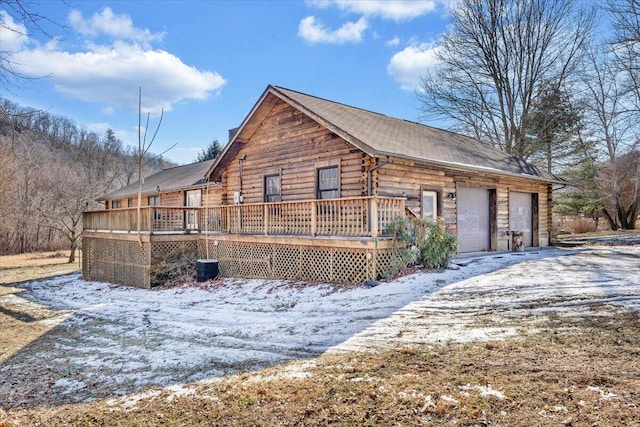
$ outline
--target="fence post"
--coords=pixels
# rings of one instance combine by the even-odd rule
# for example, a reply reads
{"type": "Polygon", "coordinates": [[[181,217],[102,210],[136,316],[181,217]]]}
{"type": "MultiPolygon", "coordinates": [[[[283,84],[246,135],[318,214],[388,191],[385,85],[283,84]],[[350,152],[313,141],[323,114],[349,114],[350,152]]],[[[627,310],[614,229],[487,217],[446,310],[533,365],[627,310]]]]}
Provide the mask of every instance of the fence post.
{"type": "Polygon", "coordinates": [[[263,214],[264,230],[264,234],[267,235],[269,234],[269,207],[267,203],[263,204],[263,214]]]}

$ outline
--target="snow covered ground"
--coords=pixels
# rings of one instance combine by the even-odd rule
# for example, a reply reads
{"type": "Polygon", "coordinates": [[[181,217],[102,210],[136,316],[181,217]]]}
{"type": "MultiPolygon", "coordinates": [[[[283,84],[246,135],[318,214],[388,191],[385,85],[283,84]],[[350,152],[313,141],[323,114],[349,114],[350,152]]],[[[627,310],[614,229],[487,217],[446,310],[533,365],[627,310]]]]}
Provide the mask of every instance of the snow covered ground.
{"type": "Polygon", "coordinates": [[[576,249],[552,249],[457,259],[458,269],[435,273],[419,272],[376,287],[335,288],[330,285],[309,285],[281,281],[225,279],[224,285],[206,289],[196,287],[161,290],[144,290],[81,280],[78,274],[20,284],[21,291],[0,296],[0,306],[9,306],[12,312],[23,312],[36,321],[56,323],[56,327],[0,364],[0,407],[81,401],[134,392],[153,385],[169,386],[218,377],[228,373],[296,359],[311,358],[325,351],[338,352],[368,350],[401,344],[500,339],[518,335],[524,323],[534,330],[538,321],[548,315],[587,315],[603,304],[616,308],[640,311],[640,246],[595,246],[576,249]]]}

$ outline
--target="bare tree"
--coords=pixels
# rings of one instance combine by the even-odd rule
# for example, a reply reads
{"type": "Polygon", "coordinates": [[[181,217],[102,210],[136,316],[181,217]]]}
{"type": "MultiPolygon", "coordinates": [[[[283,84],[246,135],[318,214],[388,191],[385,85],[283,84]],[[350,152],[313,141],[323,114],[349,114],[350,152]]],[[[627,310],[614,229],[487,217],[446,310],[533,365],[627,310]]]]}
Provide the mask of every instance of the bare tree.
{"type": "MultiPolygon", "coordinates": [[[[163,117],[163,110],[162,108],[157,126],[150,140],[147,141],[150,119],[150,113],[147,113],[145,125],[143,131],[142,124],[142,87],[139,88],[138,107],[138,141],[137,160],[138,182],[137,211],[137,231],[139,244],[142,246],[141,228],[141,209],[142,195],[143,173],[143,168],[148,161],[147,156],[160,128],[163,117]]],[[[161,156],[175,146],[175,144],[168,149],[161,153],[159,156],[161,156]]]]}
{"type": "Polygon", "coordinates": [[[589,54],[589,66],[584,81],[586,100],[586,117],[594,137],[599,144],[600,158],[605,160],[599,177],[604,182],[607,195],[603,212],[612,229],[634,229],[637,214],[638,198],[638,186],[637,179],[640,175],[636,176],[635,192],[629,201],[622,190],[625,183],[629,178],[629,161],[624,161],[636,150],[639,127],[637,117],[633,112],[633,93],[627,88],[624,71],[618,68],[609,54],[600,49],[589,54]]]}
{"type": "MultiPolygon", "coordinates": [[[[62,28],[63,26],[40,12],[38,8],[42,5],[38,2],[27,0],[0,0],[0,10],[10,18],[14,25],[9,25],[5,20],[0,20],[0,27],[8,33],[13,33],[19,37],[26,37],[29,32],[38,33],[50,36],[46,26],[51,25],[62,28]]],[[[16,80],[31,79],[15,70],[16,63],[13,56],[16,53],[5,49],[0,49],[0,87],[7,89],[13,85],[16,80]]],[[[68,6],[67,0],[58,0],[63,3],[68,6]]],[[[45,75],[35,78],[41,78],[45,75]]]]}
{"type": "Polygon", "coordinates": [[[567,86],[578,64],[593,21],[593,14],[583,9],[577,0],[461,0],[451,9],[451,24],[449,32],[442,36],[436,49],[439,65],[423,76],[420,90],[417,94],[424,118],[440,119],[450,123],[454,129],[474,136],[518,157],[526,158],[531,154],[526,137],[526,128],[535,98],[542,85],[548,85],[559,91],[567,86]]]}
{"type": "Polygon", "coordinates": [[[640,134],[640,127],[637,123],[637,116],[640,111],[640,0],[609,0],[608,9],[611,15],[615,34],[610,43],[614,66],[616,70],[624,99],[623,106],[623,115],[632,117],[630,122],[634,125],[633,134],[627,142],[627,153],[621,153],[615,158],[609,157],[612,179],[619,182],[624,174],[628,175],[630,179],[634,184],[630,202],[628,206],[624,205],[619,197],[620,184],[613,190],[616,197],[616,219],[609,218],[610,223],[618,225],[623,229],[634,228],[637,216],[640,200],[640,163],[637,159],[640,134]],[[619,159],[623,154],[625,158],[636,158],[635,165],[626,161],[621,163],[632,170],[620,170],[621,165],[619,159]]]}

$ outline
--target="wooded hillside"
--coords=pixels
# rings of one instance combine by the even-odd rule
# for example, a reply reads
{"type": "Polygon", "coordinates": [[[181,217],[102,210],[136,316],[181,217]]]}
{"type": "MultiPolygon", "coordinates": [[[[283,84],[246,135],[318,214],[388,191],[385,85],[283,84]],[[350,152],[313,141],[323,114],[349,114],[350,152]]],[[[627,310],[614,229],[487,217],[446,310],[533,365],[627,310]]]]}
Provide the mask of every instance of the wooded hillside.
{"type": "MultiPolygon", "coordinates": [[[[121,186],[137,181],[137,162],[135,149],[125,146],[110,129],[103,136],[87,130],[75,124],[71,119],[20,106],[8,100],[0,99],[0,106],[3,112],[0,116],[0,219],[0,254],[10,254],[41,250],[55,250],[65,248],[75,248],[80,241],[82,212],[88,209],[98,209],[102,206],[94,199],[121,186]]],[[[147,176],[173,164],[158,156],[150,155],[145,165],[143,176],[147,176]]]]}

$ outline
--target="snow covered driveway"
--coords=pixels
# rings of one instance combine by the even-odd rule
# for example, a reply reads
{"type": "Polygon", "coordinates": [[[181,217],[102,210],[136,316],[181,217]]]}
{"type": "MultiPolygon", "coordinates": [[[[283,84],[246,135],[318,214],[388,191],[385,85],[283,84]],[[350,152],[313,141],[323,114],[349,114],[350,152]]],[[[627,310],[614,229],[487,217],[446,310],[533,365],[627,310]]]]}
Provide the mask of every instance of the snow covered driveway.
{"type": "Polygon", "coordinates": [[[436,273],[418,273],[372,288],[358,287],[336,290],[330,285],[305,285],[280,281],[227,279],[223,286],[205,290],[197,287],[150,291],[85,281],[74,275],[21,284],[22,292],[0,296],[0,307],[10,303],[16,313],[22,300],[26,308],[39,305],[48,313],[56,313],[41,321],[60,322],[57,326],[0,364],[0,407],[81,401],[133,392],[152,385],[170,385],[218,377],[237,370],[250,369],[294,359],[312,357],[328,350],[337,352],[372,349],[401,344],[497,339],[517,335],[523,324],[535,328],[536,321],[549,315],[588,315],[595,306],[602,311],[602,304],[640,311],[640,246],[602,246],[574,250],[554,249],[514,254],[504,254],[459,260],[459,269],[436,273]]]}

